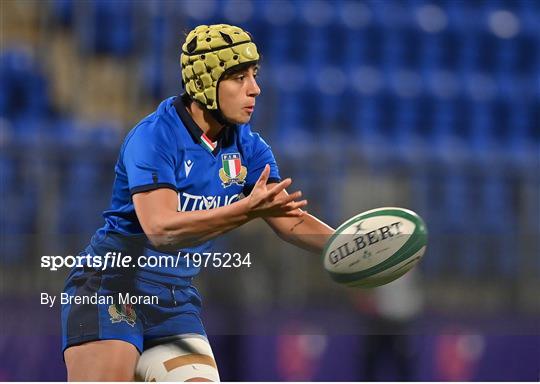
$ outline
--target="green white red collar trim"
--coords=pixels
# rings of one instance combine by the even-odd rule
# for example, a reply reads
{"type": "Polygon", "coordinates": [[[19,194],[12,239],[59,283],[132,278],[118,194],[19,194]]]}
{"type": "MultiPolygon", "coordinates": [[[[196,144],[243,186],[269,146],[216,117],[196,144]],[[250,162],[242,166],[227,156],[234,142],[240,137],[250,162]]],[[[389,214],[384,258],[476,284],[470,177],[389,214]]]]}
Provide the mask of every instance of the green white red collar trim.
{"type": "Polygon", "coordinates": [[[202,134],[200,137],[200,141],[203,146],[204,147],[210,152],[212,153],[215,149],[217,145],[217,142],[213,142],[205,135],[207,134],[202,133],[202,134]]]}

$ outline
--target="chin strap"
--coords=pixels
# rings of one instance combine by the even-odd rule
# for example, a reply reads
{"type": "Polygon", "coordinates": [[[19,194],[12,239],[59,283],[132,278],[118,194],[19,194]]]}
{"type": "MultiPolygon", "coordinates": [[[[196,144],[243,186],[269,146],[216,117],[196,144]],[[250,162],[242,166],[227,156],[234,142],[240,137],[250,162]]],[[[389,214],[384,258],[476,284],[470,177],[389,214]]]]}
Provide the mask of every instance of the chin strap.
{"type": "Polygon", "coordinates": [[[190,101],[188,102],[193,102],[198,103],[199,106],[210,113],[210,114],[216,121],[224,126],[232,126],[236,125],[235,123],[228,121],[219,109],[213,110],[208,109],[205,105],[194,99],[186,93],[185,93],[181,96],[186,98],[190,101]]]}
{"type": "Polygon", "coordinates": [[[225,126],[235,125],[233,123],[227,120],[221,112],[220,110],[211,110],[207,109],[207,110],[216,121],[221,124],[225,126]]]}

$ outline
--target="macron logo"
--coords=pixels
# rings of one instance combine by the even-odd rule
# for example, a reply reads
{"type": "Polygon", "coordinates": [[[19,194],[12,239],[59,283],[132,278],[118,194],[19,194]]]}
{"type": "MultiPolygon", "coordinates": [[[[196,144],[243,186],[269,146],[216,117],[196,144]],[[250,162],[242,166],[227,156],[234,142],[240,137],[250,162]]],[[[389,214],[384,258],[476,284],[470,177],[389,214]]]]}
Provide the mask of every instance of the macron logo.
{"type": "Polygon", "coordinates": [[[188,177],[191,171],[193,164],[194,164],[192,160],[188,160],[184,162],[185,171],[186,173],[186,177],[188,177]]]}

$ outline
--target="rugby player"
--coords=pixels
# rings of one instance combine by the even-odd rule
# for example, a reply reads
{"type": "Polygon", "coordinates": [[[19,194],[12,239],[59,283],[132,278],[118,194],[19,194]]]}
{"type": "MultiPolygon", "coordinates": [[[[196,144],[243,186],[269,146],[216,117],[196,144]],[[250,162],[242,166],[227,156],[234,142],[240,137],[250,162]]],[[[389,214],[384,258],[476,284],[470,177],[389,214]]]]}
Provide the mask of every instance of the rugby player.
{"type": "MultiPolygon", "coordinates": [[[[250,35],[239,27],[222,24],[199,26],[189,33],[182,47],[181,66],[185,94],[163,100],[155,112],[144,118],[127,136],[121,148],[116,166],[111,207],[104,212],[105,224],[98,230],[82,254],[99,255],[115,252],[130,255],[175,255],[211,250],[212,239],[257,218],[263,218],[279,237],[304,249],[320,254],[333,229],[302,209],[308,204],[299,191],[289,194],[285,190],[293,185],[290,177],[282,180],[270,146],[256,133],[252,132],[249,124],[260,89],[257,83],[259,53],[250,35]]],[[[120,381],[137,379],[148,381],[219,381],[218,370],[200,317],[201,299],[191,280],[201,269],[185,262],[175,268],[171,266],[99,269],[90,267],[74,268],[67,278],[64,291],[70,295],[108,295],[128,291],[134,295],[153,295],[159,298],[159,304],[133,305],[120,303],[88,305],[66,304],[62,308],[63,350],[69,381],[120,381]]]]}

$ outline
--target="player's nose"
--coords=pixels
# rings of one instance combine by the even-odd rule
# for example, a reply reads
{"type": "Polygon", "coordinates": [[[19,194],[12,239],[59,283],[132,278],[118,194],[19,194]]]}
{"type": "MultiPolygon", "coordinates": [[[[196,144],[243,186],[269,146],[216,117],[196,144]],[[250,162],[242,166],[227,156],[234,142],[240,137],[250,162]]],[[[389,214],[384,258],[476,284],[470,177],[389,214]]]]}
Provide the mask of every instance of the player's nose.
{"type": "Polygon", "coordinates": [[[251,76],[248,87],[248,96],[253,97],[257,97],[261,92],[261,90],[255,78],[256,77],[251,76]]]}

